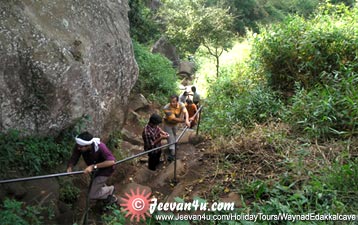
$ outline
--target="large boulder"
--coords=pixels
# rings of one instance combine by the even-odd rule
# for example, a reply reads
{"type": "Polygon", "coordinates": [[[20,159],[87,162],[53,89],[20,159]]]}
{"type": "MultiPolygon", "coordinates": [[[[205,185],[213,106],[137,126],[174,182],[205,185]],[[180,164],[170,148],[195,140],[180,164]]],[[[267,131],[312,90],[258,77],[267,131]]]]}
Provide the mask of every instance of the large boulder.
{"type": "Polygon", "coordinates": [[[31,133],[42,134],[57,133],[63,129],[74,124],[79,119],[85,116],[89,119],[88,130],[96,135],[104,135],[115,129],[121,128],[127,108],[127,100],[130,92],[138,76],[138,68],[134,58],[131,39],[129,35],[128,6],[128,1],[98,0],[75,1],[71,0],[54,0],[50,1],[42,0],[14,0],[10,1],[2,1],[0,5],[0,76],[0,132],[10,129],[16,129],[31,133]]]}
{"type": "Polygon", "coordinates": [[[181,61],[179,66],[179,70],[178,74],[182,74],[189,77],[194,74],[195,70],[195,64],[194,62],[186,61],[181,61]]]}
{"type": "Polygon", "coordinates": [[[164,56],[172,62],[174,67],[178,67],[180,62],[180,59],[177,53],[176,52],[176,47],[171,44],[163,37],[161,37],[153,46],[151,51],[153,52],[151,53],[158,53],[164,56]]]}

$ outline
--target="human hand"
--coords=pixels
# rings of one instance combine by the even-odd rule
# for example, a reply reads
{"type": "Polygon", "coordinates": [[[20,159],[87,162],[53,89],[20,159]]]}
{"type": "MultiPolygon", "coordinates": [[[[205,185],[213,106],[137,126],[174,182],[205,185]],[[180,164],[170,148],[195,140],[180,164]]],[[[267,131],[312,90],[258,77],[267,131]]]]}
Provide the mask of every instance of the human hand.
{"type": "Polygon", "coordinates": [[[73,172],[72,171],[72,167],[68,167],[67,169],[67,173],[73,172]]]}
{"type": "Polygon", "coordinates": [[[87,166],[84,171],[84,174],[90,174],[93,170],[93,165],[89,165],[91,166],[87,166]]]}
{"type": "Polygon", "coordinates": [[[191,121],[186,121],[185,123],[187,127],[191,127],[190,126],[191,121]]]}
{"type": "Polygon", "coordinates": [[[161,136],[161,138],[168,138],[169,136],[169,134],[167,133],[162,133],[161,136]]]}

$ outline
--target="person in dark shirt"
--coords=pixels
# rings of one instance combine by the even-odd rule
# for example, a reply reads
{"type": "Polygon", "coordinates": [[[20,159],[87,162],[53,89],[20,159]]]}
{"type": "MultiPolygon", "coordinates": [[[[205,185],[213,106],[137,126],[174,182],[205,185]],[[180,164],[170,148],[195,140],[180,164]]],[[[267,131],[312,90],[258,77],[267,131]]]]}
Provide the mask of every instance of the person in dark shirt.
{"type": "MultiPolygon", "coordinates": [[[[155,113],[151,115],[151,116],[148,123],[144,128],[142,133],[142,137],[144,142],[144,150],[147,151],[161,146],[161,140],[166,138],[168,137],[168,133],[164,132],[158,125],[162,122],[162,117],[155,113]]],[[[155,170],[157,166],[160,162],[161,150],[159,149],[152,152],[148,153],[148,168],[151,170],[155,170]]]]}
{"type": "Polygon", "coordinates": [[[98,199],[106,201],[104,203],[112,204],[117,202],[117,198],[114,194],[114,186],[107,186],[106,182],[109,176],[111,176],[114,170],[115,158],[112,153],[105,144],[101,142],[99,138],[95,138],[88,132],[83,132],[75,138],[76,143],[73,150],[72,155],[68,163],[67,172],[72,172],[73,168],[77,163],[80,157],[82,156],[87,166],[84,170],[84,174],[89,174],[95,171],[94,177],[91,188],[89,192],[89,198],[98,200],[98,199]]]}

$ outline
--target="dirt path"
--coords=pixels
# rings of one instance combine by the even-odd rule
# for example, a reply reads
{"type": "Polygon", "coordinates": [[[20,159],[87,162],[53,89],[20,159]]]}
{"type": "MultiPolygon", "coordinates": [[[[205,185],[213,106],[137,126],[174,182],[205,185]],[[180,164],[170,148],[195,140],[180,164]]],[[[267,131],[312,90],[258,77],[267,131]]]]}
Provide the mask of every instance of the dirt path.
{"type": "Polygon", "coordinates": [[[202,152],[195,148],[195,146],[188,141],[195,135],[195,130],[188,130],[179,142],[177,155],[176,172],[176,178],[174,181],[174,162],[170,163],[163,161],[159,166],[156,171],[152,171],[147,168],[147,161],[145,160],[147,157],[143,157],[141,161],[133,162],[131,167],[127,172],[122,181],[115,183],[116,190],[118,190],[117,195],[120,197],[124,197],[131,189],[134,190],[138,187],[142,190],[144,189],[149,191],[159,199],[168,201],[177,196],[180,196],[183,191],[188,184],[201,176],[191,168],[197,168],[203,163],[199,160],[202,156],[202,152]]]}

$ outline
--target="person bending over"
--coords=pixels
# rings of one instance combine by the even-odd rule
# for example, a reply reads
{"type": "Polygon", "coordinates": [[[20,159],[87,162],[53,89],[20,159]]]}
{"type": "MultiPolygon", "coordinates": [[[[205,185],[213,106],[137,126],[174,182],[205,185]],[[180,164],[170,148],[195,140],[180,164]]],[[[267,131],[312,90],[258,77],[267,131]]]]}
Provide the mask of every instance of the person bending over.
{"type": "Polygon", "coordinates": [[[114,186],[107,186],[106,182],[113,172],[114,172],[115,158],[112,153],[105,144],[101,142],[99,138],[94,138],[93,135],[88,132],[83,132],[74,139],[76,143],[73,150],[72,155],[68,163],[67,172],[72,172],[73,168],[77,163],[80,157],[82,156],[87,166],[84,170],[84,174],[89,174],[95,172],[91,188],[89,192],[89,198],[96,200],[104,200],[104,202],[108,204],[112,204],[117,202],[117,198],[114,194],[114,186]]]}

